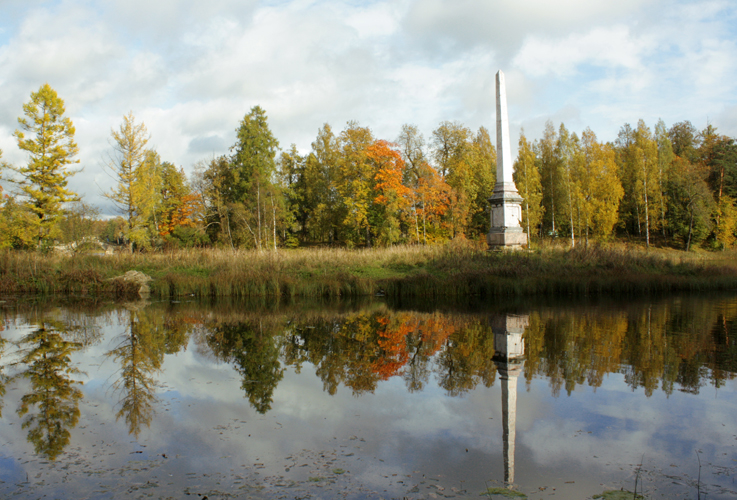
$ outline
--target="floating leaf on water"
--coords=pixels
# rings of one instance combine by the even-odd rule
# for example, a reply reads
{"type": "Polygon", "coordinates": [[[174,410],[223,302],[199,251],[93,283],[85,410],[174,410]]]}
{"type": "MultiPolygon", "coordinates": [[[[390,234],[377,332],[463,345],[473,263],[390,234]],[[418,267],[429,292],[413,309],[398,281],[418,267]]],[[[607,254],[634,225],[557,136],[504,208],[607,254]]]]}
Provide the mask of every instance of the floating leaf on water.
{"type": "Polygon", "coordinates": [[[336,468],[331,471],[335,474],[339,474],[337,475],[344,474],[346,471],[344,469],[340,468],[336,468]]]}

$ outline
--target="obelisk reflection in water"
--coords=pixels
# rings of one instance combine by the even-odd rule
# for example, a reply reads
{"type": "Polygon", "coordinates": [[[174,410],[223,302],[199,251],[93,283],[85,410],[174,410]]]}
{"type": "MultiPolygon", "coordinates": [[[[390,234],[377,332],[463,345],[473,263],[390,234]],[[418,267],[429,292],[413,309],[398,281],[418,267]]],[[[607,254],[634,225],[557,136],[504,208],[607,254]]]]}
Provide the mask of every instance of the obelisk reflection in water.
{"type": "Polygon", "coordinates": [[[523,333],[529,322],[529,317],[525,315],[505,315],[494,317],[491,322],[494,339],[494,361],[501,379],[502,396],[503,450],[504,456],[504,483],[510,489],[514,483],[514,475],[516,423],[517,389],[517,378],[522,371],[524,364],[524,352],[523,333]]]}

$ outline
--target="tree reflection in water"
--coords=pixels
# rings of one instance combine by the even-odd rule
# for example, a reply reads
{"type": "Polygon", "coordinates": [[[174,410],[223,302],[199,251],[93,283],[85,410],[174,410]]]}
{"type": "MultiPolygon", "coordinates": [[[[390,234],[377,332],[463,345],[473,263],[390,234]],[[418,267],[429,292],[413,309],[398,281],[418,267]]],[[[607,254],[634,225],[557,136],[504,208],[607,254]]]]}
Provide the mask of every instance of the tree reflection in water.
{"type": "MultiPolygon", "coordinates": [[[[288,366],[299,372],[304,364],[311,363],[326,392],[333,396],[343,385],[355,395],[374,392],[382,381],[401,376],[409,392],[424,390],[433,378],[449,396],[460,396],[481,384],[490,388],[503,371],[493,364],[499,349],[494,343],[490,311],[484,314],[395,311],[382,304],[351,312],[270,310],[249,311],[238,308],[212,308],[201,304],[159,305],[128,303],[119,315],[125,328],[106,355],[121,367],[113,386],[119,398],[116,416],[135,437],[152,423],[156,407],[156,381],[166,354],[176,353],[186,345],[194,328],[199,352],[232,364],[241,377],[241,387],[252,407],[264,414],[274,406],[275,392],[288,366]]],[[[521,313],[528,319],[522,336],[526,361],[520,373],[529,385],[534,378],[546,379],[555,397],[563,391],[569,394],[582,384],[599,388],[608,374],[618,373],[633,390],[641,388],[647,397],[659,389],[670,395],[675,390],[696,393],[707,383],[719,388],[737,374],[737,299],[688,298],[619,307],[540,308],[521,313]]],[[[18,412],[38,452],[54,459],[69,441],[69,431],[79,420],[78,404],[82,394],[72,376],[78,371],[71,365],[70,354],[83,346],[75,339],[94,339],[95,328],[83,321],[36,320],[28,320],[39,327],[20,340],[22,358],[18,365],[28,367],[21,375],[31,381],[32,393],[23,396],[18,412]],[[85,335],[76,334],[69,329],[84,329],[85,335]]],[[[0,375],[0,403],[7,381],[0,375]]],[[[0,337],[0,350],[7,344],[0,337]]]]}
{"type": "Polygon", "coordinates": [[[62,322],[45,319],[38,322],[38,328],[20,340],[20,346],[27,346],[22,351],[21,363],[28,367],[17,376],[30,380],[32,391],[22,397],[17,412],[20,417],[25,416],[21,427],[28,430],[28,441],[33,443],[36,452],[54,461],[70,441],[70,430],[76,426],[80,418],[79,402],[82,398],[82,391],[76,386],[82,382],[72,380],[71,376],[80,373],[78,369],[71,365],[71,353],[81,348],[82,344],[64,340],[65,326],[62,322]]]}
{"type": "Polygon", "coordinates": [[[4,397],[6,393],[6,384],[8,380],[7,376],[4,372],[4,363],[1,363],[5,355],[6,348],[7,344],[7,340],[3,337],[2,332],[4,328],[2,321],[0,321],[0,418],[2,418],[2,411],[4,407],[4,397]]]}
{"type": "Polygon", "coordinates": [[[257,320],[248,322],[231,322],[216,324],[207,338],[207,342],[215,355],[220,359],[235,365],[236,369],[242,376],[242,388],[245,392],[252,406],[260,413],[265,413],[272,408],[273,394],[284,373],[279,360],[279,349],[273,332],[265,331],[263,321],[257,320]]]}
{"type": "Polygon", "coordinates": [[[121,365],[120,378],[113,383],[114,390],[120,393],[119,409],[115,419],[123,418],[127,424],[129,433],[138,438],[142,427],[149,427],[155,414],[156,384],[155,374],[161,370],[164,355],[176,353],[187,344],[190,325],[156,309],[147,308],[148,303],[126,304],[128,316],[127,331],[121,335],[117,346],[105,354],[121,365]]]}
{"type": "MultiPolygon", "coordinates": [[[[274,390],[283,376],[283,366],[293,366],[298,372],[304,363],[312,364],[327,393],[334,395],[342,384],[356,395],[373,392],[381,381],[401,376],[410,392],[423,390],[432,373],[449,396],[457,396],[472,390],[480,384],[489,387],[495,383],[498,370],[492,361],[495,350],[489,314],[449,314],[396,311],[380,308],[337,314],[321,313],[293,316],[286,313],[254,315],[240,322],[231,317],[219,322],[214,314],[204,325],[208,346],[218,358],[235,364],[243,379],[242,386],[249,400],[260,413],[272,407],[274,390]]],[[[578,385],[600,386],[608,373],[621,373],[632,389],[643,388],[647,397],[659,388],[669,395],[677,386],[681,391],[696,392],[709,378],[717,388],[737,373],[737,348],[733,342],[737,308],[729,299],[715,306],[711,300],[695,300],[619,308],[596,308],[542,309],[530,312],[523,336],[527,361],[523,373],[528,385],[534,377],[546,377],[555,397],[563,390],[569,395],[578,385]]]]}

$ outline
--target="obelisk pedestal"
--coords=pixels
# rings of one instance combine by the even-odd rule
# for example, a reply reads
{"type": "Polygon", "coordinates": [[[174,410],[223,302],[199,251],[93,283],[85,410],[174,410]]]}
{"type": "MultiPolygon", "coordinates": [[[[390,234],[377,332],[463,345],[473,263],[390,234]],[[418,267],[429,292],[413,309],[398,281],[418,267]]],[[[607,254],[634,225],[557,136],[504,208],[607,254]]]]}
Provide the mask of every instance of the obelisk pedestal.
{"type": "Polygon", "coordinates": [[[500,70],[496,75],[496,117],[497,149],[496,182],[494,190],[489,202],[491,206],[491,219],[490,230],[487,236],[487,242],[491,249],[520,248],[528,243],[527,236],[520,224],[522,216],[521,205],[523,200],[520,196],[515,185],[513,177],[513,163],[511,157],[511,151],[504,74],[500,70]]]}

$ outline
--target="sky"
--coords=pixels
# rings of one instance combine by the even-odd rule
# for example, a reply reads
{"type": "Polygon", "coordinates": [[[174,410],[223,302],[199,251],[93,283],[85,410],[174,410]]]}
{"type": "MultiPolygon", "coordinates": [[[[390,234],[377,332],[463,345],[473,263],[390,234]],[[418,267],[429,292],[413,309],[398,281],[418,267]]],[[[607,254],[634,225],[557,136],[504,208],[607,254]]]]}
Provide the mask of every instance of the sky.
{"type": "Polygon", "coordinates": [[[113,153],[110,134],[130,112],[147,127],[149,143],[161,156],[191,174],[194,165],[230,151],[238,124],[255,104],[265,109],[270,127],[284,151],[294,144],[305,154],[325,122],[338,134],[350,120],[370,128],[377,138],[395,141],[403,124],[415,124],[428,140],[442,121],[457,121],[475,131],[482,125],[495,134],[494,76],[499,69],[505,72],[511,136],[514,150],[521,130],[532,140],[539,138],[547,120],[579,134],[589,126],[601,141],[613,141],[622,125],[643,119],[652,129],[660,118],[668,126],[689,119],[699,131],[711,123],[720,133],[737,138],[737,3],[732,0],[695,1],[689,0],[343,0],[155,0],[0,0],[0,146],[4,160],[19,166],[28,159],[12,137],[31,93],[47,82],[66,103],[66,114],[75,124],[80,172],[70,178],[69,187],[108,216],[115,210],[102,195],[116,184],[108,169],[113,153]]]}

